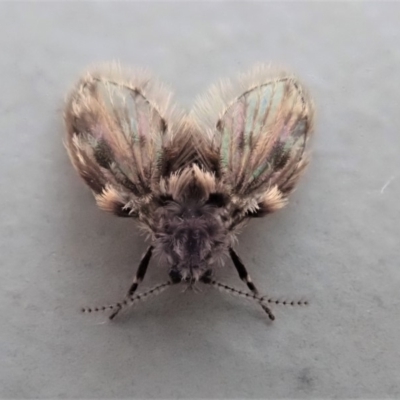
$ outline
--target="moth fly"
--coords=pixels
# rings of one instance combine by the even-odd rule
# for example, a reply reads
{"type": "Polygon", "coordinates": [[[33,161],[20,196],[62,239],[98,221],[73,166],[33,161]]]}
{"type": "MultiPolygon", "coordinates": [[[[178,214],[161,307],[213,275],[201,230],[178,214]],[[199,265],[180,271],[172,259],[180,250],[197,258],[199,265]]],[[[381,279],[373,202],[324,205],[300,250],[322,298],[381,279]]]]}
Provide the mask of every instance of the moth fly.
{"type": "MultiPolygon", "coordinates": [[[[308,162],[306,146],[313,129],[314,106],[308,92],[292,74],[266,66],[260,65],[238,79],[215,86],[198,101],[190,113],[180,111],[172,105],[169,91],[145,72],[124,70],[116,63],[92,69],[81,78],[68,97],[64,115],[67,133],[65,143],[72,164],[92,191],[99,208],[121,217],[135,219],[151,243],[140,262],[127,294],[121,302],[108,306],[83,309],[88,312],[111,309],[111,320],[123,309],[139,301],[160,293],[172,285],[182,283],[192,288],[200,282],[259,303],[271,320],[275,319],[269,304],[279,302],[260,295],[247,270],[233,247],[237,233],[253,218],[265,216],[285,206],[291,193],[308,162]],[[144,277],[153,254],[159,257],[166,270],[167,281],[137,295],[137,290],[144,277]],[[227,256],[231,259],[241,279],[250,291],[239,290],[219,282],[214,278],[214,270],[227,256]]],[[[306,304],[306,302],[280,302],[284,304],[306,304]]]]}

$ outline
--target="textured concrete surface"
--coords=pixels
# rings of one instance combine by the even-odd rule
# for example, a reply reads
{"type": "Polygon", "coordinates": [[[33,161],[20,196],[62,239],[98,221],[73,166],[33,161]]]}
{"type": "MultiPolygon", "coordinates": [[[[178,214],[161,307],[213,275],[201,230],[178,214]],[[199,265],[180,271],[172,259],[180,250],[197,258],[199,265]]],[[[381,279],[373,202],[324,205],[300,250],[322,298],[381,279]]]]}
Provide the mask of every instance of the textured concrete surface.
{"type": "MultiPolygon", "coordinates": [[[[40,3],[4,2],[0,4],[0,60],[1,202],[0,398],[377,398],[400,397],[399,247],[400,145],[400,52],[400,3],[94,3],[40,3]],[[98,211],[89,192],[73,171],[62,145],[61,105],[66,91],[87,64],[119,58],[124,64],[146,66],[176,89],[176,99],[186,107],[212,82],[260,61],[273,61],[285,64],[297,72],[309,86],[319,110],[312,165],[285,211],[253,223],[242,235],[238,249],[259,287],[272,296],[308,299],[312,304],[306,308],[274,307],[277,319],[272,325],[256,306],[209,289],[197,294],[174,289],[138,307],[114,323],[105,323],[105,316],[80,315],[81,305],[102,305],[122,298],[145,245],[131,221],[118,219],[98,211]]],[[[153,264],[142,287],[147,287],[165,278],[163,268],[153,264]]],[[[243,287],[230,266],[219,274],[232,284],[243,287]]]]}

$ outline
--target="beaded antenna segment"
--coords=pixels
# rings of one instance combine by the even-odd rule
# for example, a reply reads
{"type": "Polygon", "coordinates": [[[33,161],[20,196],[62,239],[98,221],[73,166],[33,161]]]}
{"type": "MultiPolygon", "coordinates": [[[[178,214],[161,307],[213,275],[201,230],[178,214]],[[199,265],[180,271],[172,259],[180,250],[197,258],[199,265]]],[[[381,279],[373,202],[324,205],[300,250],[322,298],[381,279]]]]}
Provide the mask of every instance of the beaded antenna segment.
{"type": "Polygon", "coordinates": [[[304,305],[308,302],[278,301],[260,295],[247,270],[233,247],[237,234],[251,219],[267,215],[284,207],[308,163],[307,144],[313,129],[314,106],[309,94],[294,75],[263,65],[258,66],[248,73],[213,87],[199,99],[190,113],[180,111],[171,102],[171,94],[165,87],[144,71],[122,69],[117,63],[91,69],[79,81],[69,95],[65,109],[66,138],[65,143],[72,164],[91,190],[99,208],[121,217],[132,218],[145,233],[151,243],[139,264],[125,298],[115,305],[82,309],[86,312],[111,310],[111,320],[122,310],[140,301],[159,294],[172,285],[181,284],[193,287],[201,283],[253,301],[260,305],[272,321],[275,317],[270,308],[271,304],[304,305]],[[135,293],[144,278],[152,256],[158,257],[168,276],[168,280],[141,294],[135,293]],[[242,291],[215,280],[214,273],[226,257],[231,259],[241,280],[246,284],[249,291],[242,291]]]}

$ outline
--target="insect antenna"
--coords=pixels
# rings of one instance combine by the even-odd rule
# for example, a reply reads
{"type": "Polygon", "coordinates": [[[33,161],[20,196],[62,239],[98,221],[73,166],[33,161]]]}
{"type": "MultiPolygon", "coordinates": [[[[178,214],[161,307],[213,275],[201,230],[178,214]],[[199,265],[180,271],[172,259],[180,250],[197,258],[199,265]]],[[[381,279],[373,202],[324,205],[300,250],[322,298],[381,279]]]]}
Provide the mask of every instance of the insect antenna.
{"type": "Polygon", "coordinates": [[[270,304],[282,305],[299,306],[306,306],[310,303],[308,301],[304,300],[281,300],[269,298],[266,297],[268,296],[262,296],[260,300],[265,301],[270,304]]]}
{"type": "Polygon", "coordinates": [[[252,299],[258,302],[269,317],[272,321],[276,318],[275,317],[269,307],[262,303],[266,300],[254,294],[246,292],[243,291],[232,287],[220,282],[213,280],[212,280],[207,283],[218,289],[226,292],[232,295],[242,297],[248,299],[252,299]]]}
{"type": "Polygon", "coordinates": [[[232,295],[245,298],[249,300],[253,300],[259,303],[260,305],[267,314],[271,321],[275,320],[275,317],[271,310],[266,303],[270,304],[283,305],[289,305],[293,306],[298,305],[308,305],[308,301],[290,301],[286,300],[282,301],[273,299],[266,296],[261,296],[251,293],[246,292],[232,287],[223,283],[219,282],[215,280],[211,280],[203,283],[209,284],[218,289],[226,292],[232,295]]]}
{"type": "Polygon", "coordinates": [[[98,307],[88,307],[82,308],[81,312],[88,313],[106,311],[114,311],[109,317],[110,320],[113,320],[119,313],[123,309],[131,306],[139,301],[143,301],[149,298],[157,295],[161,293],[167,289],[174,282],[168,281],[157,285],[142,293],[132,296],[125,298],[123,301],[109,305],[98,307]]]}

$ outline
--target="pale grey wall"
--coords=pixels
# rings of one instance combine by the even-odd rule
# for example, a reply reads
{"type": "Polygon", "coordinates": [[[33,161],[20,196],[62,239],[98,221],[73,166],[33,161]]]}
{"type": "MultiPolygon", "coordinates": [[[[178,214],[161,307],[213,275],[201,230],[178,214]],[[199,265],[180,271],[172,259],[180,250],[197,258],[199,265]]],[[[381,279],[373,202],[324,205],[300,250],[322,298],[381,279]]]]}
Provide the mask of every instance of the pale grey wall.
{"type": "MultiPolygon", "coordinates": [[[[400,100],[399,3],[180,3],[5,3],[0,3],[0,183],[1,253],[0,346],[0,398],[24,398],[223,397],[227,398],[370,397],[400,397],[399,290],[400,100]],[[219,77],[230,75],[259,61],[276,61],[291,67],[308,83],[319,112],[312,165],[287,209],[265,220],[256,221],[242,236],[238,249],[259,287],[267,294],[291,298],[305,297],[312,303],[307,309],[275,308],[277,319],[272,325],[256,306],[211,290],[196,294],[173,290],[141,306],[112,324],[102,324],[106,318],[78,314],[81,305],[99,305],[121,299],[145,246],[131,222],[115,218],[98,211],[88,190],[73,172],[61,143],[61,109],[66,90],[87,64],[116,58],[127,64],[147,66],[176,89],[178,101],[189,107],[195,96],[219,77]]],[[[152,265],[144,287],[164,278],[163,268],[152,265]]],[[[222,275],[232,284],[243,287],[230,266],[222,275]]]]}

